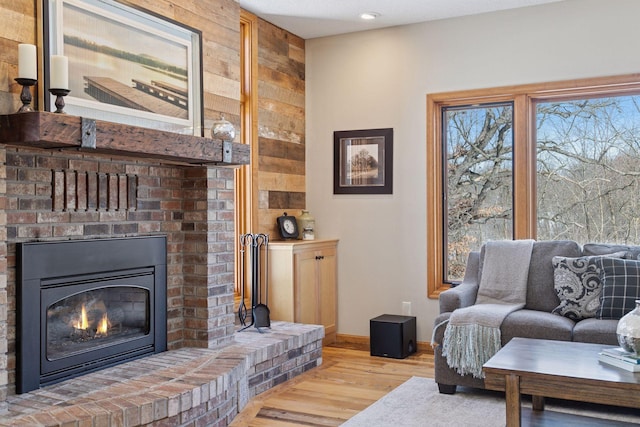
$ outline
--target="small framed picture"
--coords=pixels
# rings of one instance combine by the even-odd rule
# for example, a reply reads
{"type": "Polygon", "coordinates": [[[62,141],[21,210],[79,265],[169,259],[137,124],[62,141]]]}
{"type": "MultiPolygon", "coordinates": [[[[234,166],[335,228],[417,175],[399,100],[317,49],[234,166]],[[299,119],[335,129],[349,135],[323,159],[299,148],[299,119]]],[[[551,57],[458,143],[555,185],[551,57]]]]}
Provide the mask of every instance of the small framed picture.
{"type": "Polygon", "coordinates": [[[379,129],[340,131],[334,131],[334,194],[392,194],[393,190],[392,180],[393,156],[393,128],[388,128],[379,129]]]}

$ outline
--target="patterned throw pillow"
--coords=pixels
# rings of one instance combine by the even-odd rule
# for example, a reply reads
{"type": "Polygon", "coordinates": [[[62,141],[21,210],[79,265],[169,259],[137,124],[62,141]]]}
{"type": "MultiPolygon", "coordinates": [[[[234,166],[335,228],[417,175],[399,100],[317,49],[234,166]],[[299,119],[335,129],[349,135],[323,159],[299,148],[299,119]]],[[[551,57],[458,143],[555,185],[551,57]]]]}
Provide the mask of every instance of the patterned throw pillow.
{"type": "Polygon", "coordinates": [[[601,271],[602,293],[601,298],[601,306],[597,313],[597,317],[603,319],[619,319],[631,310],[635,308],[635,300],[640,298],[640,261],[624,259],[603,258],[596,261],[596,264],[601,271]]]}
{"type": "MultiPolygon", "coordinates": [[[[557,256],[552,258],[552,262],[554,270],[554,288],[561,303],[551,312],[577,321],[588,318],[596,317],[597,313],[601,306],[600,298],[602,289],[600,275],[600,269],[595,261],[605,256],[587,256],[574,258],[557,256]]],[[[622,258],[626,255],[625,251],[606,255],[606,257],[622,258]]]]}

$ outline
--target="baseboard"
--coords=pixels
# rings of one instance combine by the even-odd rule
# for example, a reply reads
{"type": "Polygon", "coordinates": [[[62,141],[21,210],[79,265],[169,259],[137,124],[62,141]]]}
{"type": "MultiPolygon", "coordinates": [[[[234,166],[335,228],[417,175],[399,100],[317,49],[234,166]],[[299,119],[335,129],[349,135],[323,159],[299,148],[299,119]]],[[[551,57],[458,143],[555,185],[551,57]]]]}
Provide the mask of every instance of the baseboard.
{"type": "Polygon", "coordinates": [[[351,347],[355,349],[362,350],[370,350],[370,342],[369,337],[351,335],[343,334],[336,334],[336,344],[343,346],[351,347]]]}
{"type": "MultiPolygon", "coordinates": [[[[336,334],[336,344],[342,346],[347,346],[356,349],[366,351],[370,350],[370,337],[366,336],[362,336],[343,334],[336,334]]],[[[417,348],[419,352],[430,354],[434,354],[434,352],[430,342],[423,342],[417,341],[417,348]]]]}

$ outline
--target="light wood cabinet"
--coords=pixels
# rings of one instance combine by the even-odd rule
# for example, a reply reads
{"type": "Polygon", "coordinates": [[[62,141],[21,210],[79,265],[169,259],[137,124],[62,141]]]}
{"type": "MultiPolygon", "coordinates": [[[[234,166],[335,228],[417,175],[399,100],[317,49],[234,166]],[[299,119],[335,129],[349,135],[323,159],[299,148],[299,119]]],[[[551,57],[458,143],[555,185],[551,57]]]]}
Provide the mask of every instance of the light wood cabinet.
{"type": "Polygon", "coordinates": [[[337,248],[338,240],[323,240],[297,241],[275,241],[269,242],[268,267],[269,304],[270,319],[309,324],[319,324],[325,326],[325,335],[324,344],[332,343],[336,341],[337,321],[337,248]]]}

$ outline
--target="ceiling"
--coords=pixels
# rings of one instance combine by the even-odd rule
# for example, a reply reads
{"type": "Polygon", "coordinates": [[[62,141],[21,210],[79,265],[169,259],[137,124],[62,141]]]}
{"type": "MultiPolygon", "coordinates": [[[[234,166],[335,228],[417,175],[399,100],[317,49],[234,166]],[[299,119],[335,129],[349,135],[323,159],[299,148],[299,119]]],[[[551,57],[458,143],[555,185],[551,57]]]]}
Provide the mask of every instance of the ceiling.
{"type": "Polygon", "coordinates": [[[298,36],[307,39],[366,30],[483,13],[555,2],[563,0],[240,0],[241,7],[265,20],[298,36]],[[374,12],[380,15],[372,21],[362,20],[359,15],[364,12],[374,12]]]}

